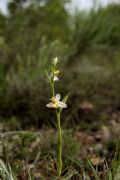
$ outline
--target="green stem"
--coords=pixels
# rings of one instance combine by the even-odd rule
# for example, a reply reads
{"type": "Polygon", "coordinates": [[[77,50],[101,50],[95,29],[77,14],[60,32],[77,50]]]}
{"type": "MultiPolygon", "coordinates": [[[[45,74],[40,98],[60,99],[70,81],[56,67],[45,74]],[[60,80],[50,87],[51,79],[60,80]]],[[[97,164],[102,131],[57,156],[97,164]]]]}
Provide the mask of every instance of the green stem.
{"type": "MultiPolygon", "coordinates": [[[[52,94],[53,98],[55,95],[55,86],[53,78],[51,81],[52,94]]],[[[53,64],[52,69],[52,75],[54,78],[55,67],[53,64]]]]}
{"type": "Polygon", "coordinates": [[[57,174],[59,178],[61,176],[62,166],[62,134],[61,130],[60,117],[60,113],[58,112],[56,112],[57,117],[57,121],[58,133],[58,144],[57,149],[58,147],[57,152],[57,174]]]}
{"type": "Polygon", "coordinates": [[[53,79],[51,83],[52,91],[52,97],[56,96],[55,95],[55,90],[54,83],[53,79]]]}

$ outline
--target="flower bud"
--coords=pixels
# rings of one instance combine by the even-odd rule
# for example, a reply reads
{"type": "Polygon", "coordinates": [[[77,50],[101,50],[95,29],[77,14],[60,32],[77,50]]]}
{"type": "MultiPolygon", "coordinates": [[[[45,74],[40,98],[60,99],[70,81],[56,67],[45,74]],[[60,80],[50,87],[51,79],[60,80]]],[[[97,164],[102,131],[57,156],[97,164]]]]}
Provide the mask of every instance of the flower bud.
{"type": "Polygon", "coordinates": [[[55,66],[58,62],[58,58],[56,56],[53,60],[53,63],[55,66]]]}

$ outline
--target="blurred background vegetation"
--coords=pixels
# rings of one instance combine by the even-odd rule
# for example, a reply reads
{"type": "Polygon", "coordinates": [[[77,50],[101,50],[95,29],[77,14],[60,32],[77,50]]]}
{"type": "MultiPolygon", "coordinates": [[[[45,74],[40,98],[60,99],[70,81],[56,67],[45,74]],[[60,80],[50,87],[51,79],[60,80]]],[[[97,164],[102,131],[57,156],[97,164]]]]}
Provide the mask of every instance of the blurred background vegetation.
{"type": "Polygon", "coordinates": [[[63,96],[70,92],[71,94],[68,103],[68,109],[63,114],[63,126],[71,127],[77,125],[83,128],[93,128],[95,129],[103,123],[107,123],[112,113],[120,111],[120,27],[120,4],[111,4],[106,7],[100,7],[97,9],[92,8],[90,11],[76,11],[73,15],[68,11],[66,7],[70,0],[45,0],[41,1],[35,0],[11,0],[8,4],[8,11],[7,15],[0,14],[0,120],[12,123],[12,129],[17,121],[17,129],[25,129],[32,126],[39,128],[47,125],[51,125],[54,127],[52,112],[45,107],[48,102],[48,99],[51,95],[50,89],[46,79],[45,70],[49,68],[52,58],[57,56],[60,60],[59,66],[62,71],[61,81],[58,83],[57,88],[62,95],[63,96]]]}

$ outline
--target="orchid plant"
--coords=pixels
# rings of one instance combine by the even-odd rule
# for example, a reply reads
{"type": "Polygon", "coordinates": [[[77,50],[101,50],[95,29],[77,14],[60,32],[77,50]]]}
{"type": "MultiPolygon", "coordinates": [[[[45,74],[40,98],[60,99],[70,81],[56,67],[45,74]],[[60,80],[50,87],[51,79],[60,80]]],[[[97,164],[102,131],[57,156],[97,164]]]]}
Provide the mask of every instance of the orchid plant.
{"type": "Polygon", "coordinates": [[[52,97],[50,98],[50,102],[45,106],[49,108],[55,109],[56,118],[57,120],[58,136],[57,153],[57,159],[56,163],[57,169],[57,174],[58,178],[60,178],[62,170],[62,138],[61,121],[61,113],[63,109],[63,108],[67,108],[67,104],[66,103],[68,96],[65,96],[61,102],[60,100],[61,96],[60,94],[56,94],[55,91],[55,82],[58,81],[59,81],[59,77],[61,73],[60,74],[60,70],[57,69],[58,59],[57,57],[53,59],[51,67],[51,72],[49,76],[48,73],[46,73],[51,86],[52,93],[52,97]]]}

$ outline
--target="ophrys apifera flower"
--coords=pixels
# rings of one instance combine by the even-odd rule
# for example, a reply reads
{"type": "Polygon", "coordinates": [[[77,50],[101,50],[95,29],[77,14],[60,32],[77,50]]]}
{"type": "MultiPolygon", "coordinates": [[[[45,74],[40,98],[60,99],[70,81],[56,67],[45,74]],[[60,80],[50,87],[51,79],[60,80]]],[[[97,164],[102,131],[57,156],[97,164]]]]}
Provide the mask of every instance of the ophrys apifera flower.
{"type": "Polygon", "coordinates": [[[51,108],[55,109],[60,108],[66,108],[67,106],[64,102],[60,101],[61,96],[62,95],[58,94],[56,96],[51,98],[50,100],[52,101],[46,105],[48,108],[51,108]]]}
{"type": "Polygon", "coordinates": [[[52,80],[55,81],[59,81],[58,75],[59,76],[61,74],[60,70],[55,70],[51,75],[52,80]]]}

